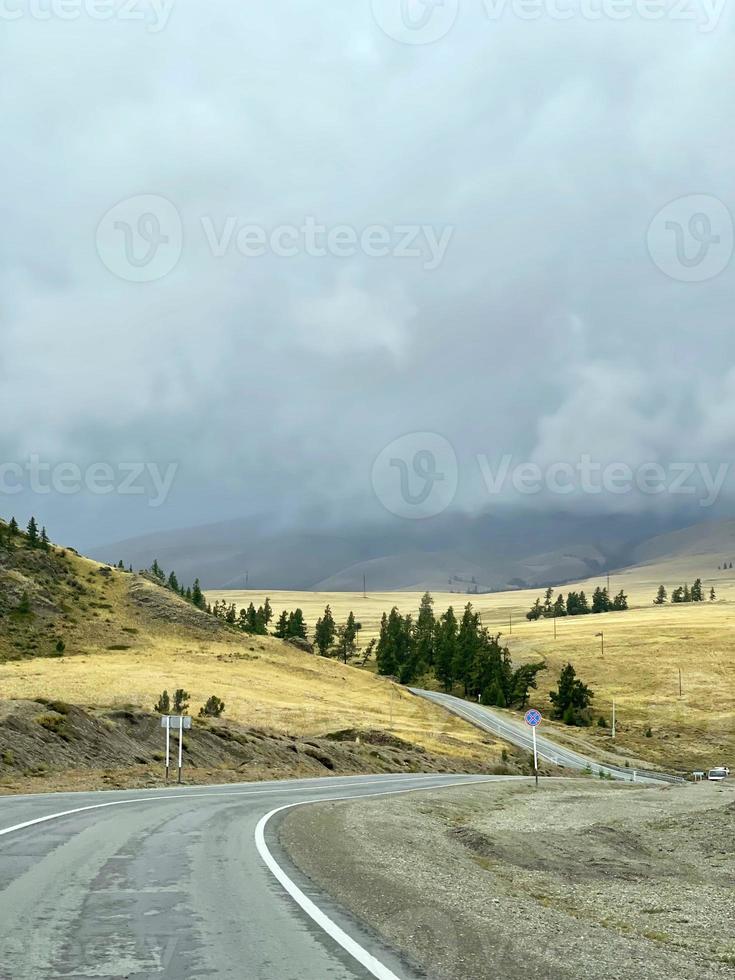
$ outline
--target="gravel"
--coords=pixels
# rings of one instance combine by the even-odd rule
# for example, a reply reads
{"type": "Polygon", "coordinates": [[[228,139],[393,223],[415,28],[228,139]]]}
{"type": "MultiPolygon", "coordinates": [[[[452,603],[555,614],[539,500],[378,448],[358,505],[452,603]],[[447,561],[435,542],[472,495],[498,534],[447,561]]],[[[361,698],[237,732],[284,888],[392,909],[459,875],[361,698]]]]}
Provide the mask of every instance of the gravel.
{"type": "Polygon", "coordinates": [[[663,976],[675,980],[735,977],[735,930],[733,926],[735,787],[726,784],[679,787],[638,787],[580,779],[544,780],[537,791],[527,782],[495,782],[479,786],[377,800],[318,805],[293,811],[281,825],[281,841],[297,866],[320,887],[374,928],[383,938],[421,964],[430,977],[451,980],[538,978],[545,980],[647,980],[663,976]]]}

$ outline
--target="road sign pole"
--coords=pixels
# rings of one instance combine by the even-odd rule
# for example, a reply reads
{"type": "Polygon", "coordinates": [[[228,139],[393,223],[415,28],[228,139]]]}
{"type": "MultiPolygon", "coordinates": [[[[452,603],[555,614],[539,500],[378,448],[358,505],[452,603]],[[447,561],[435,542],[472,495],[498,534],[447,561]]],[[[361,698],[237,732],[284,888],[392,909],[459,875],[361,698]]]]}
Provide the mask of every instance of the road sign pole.
{"type": "Polygon", "coordinates": [[[533,739],[534,767],[535,781],[535,785],[538,789],[538,757],[537,748],[536,729],[535,725],[532,729],[533,739]]]}
{"type": "Polygon", "coordinates": [[[168,784],[170,772],[170,716],[166,716],[166,723],[165,727],[166,733],[166,747],[165,770],[165,780],[168,784]]]}
{"type": "Polygon", "coordinates": [[[182,780],[183,747],[184,716],[182,714],[179,718],[179,739],[178,762],[178,783],[181,784],[182,780]]]}

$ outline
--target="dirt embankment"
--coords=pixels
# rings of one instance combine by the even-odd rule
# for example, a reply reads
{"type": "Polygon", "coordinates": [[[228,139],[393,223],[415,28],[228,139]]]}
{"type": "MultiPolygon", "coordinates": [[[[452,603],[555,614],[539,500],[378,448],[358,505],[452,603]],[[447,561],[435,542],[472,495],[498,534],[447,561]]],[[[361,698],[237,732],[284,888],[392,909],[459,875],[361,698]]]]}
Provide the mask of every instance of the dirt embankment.
{"type": "MultiPolygon", "coordinates": [[[[0,792],[18,792],[160,785],[163,772],[164,736],[159,716],[139,709],[93,710],[58,702],[40,701],[0,701],[0,792]]],[[[325,775],[404,772],[485,772],[494,770],[461,753],[453,756],[435,754],[383,731],[340,730],[322,737],[294,736],[247,727],[220,719],[196,720],[184,737],[185,782],[196,783],[239,781],[325,775]]],[[[526,760],[522,754],[508,757],[507,772],[520,772],[526,760]]],[[[178,743],[178,734],[172,733],[172,752],[178,743]]]]}
{"type": "Polygon", "coordinates": [[[280,829],[281,842],[302,872],[439,980],[526,980],[653,980],[665,975],[670,980],[735,977],[735,936],[732,901],[735,878],[735,786],[702,784],[679,787],[644,788],[579,779],[543,782],[538,792],[526,783],[490,783],[479,786],[370,801],[318,805],[291,811],[280,829]]]}

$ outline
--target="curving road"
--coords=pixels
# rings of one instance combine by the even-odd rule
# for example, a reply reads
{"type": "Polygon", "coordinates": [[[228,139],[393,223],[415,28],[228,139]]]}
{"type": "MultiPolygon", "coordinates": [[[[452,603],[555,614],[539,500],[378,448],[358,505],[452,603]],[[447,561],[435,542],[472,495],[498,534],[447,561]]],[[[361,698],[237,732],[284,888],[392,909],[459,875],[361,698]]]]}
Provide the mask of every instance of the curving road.
{"type": "MultiPolygon", "coordinates": [[[[429,700],[464,719],[478,727],[530,752],[534,751],[531,729],[523,721],[515,722],[504,715],[487,707],[446,694],[416,689],[410,689],[413,694],[429,700]]],[[[560,766],[580,770],[588,769],[597,774],[601,773],[621,781],[638,781],[685,784],[685,779],[664,773],[618,766],[608,763],[601,763],[560,745],[541,734],[541,729],[537,729],[537,749],[539,757],[560,766]]]]}
{"type": "Polygon", "coordinates": [[[374,936],[303,882],[277,848],[275,829],[281,809],[310,802],[390,794],[483,781],[492,777],[375,775],[160,790],[0,797],[0,977],[4,980],[80,980],[84,978],[260,980],[411,980],[414,971],[374,936]]]}

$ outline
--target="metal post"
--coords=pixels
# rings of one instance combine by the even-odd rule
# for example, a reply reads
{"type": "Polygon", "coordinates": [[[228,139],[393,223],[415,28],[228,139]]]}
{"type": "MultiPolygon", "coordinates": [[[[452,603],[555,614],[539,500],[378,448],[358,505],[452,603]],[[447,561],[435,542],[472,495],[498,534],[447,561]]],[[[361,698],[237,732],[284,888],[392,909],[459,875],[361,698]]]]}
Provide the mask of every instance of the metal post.
{"type": "Polygon", "coordinates": [[[170,716],[167,715],[165,728],[166,734],[166,746],[165,769],[165,780],[168,784],[170,772],[170,716]]]}
{"type": "Polygon", "coordinates": [[[180,721],[178,761],[178,783],[181,784],[182,780],[183,749],[184,715],[179,715],[180,721]]]}
{"type": "Polygon", "coordinates": [[[616,710],[615,699],[613,699],[612,704],[612,722],[611,737],[614,739],[616,736],[616,710]]]}
{"type": "Polygon", "coordinates": [[[538,789],[538,758],[537,747],[536,730],[535,725],[532,729],[533,741],[534,767],[535,781],[535,785],[538,789]]]}

